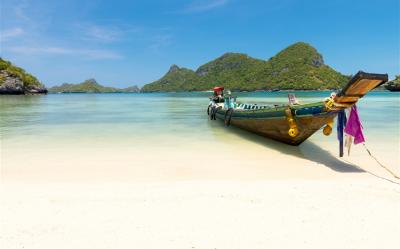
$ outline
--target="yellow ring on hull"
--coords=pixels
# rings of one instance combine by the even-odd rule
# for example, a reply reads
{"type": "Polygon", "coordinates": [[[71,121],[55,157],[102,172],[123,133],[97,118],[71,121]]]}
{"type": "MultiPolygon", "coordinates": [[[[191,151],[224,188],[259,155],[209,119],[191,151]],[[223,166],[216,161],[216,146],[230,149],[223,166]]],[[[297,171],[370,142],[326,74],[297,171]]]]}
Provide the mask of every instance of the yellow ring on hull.
{"type": "Polygon", "coordinates": [[[289,126],[288,135],[293,138],[297,136],[299,132],[298,131],[297,125],[290,108],[289,108],[285,110],[286,118],[289,126]]]}
{"type": "Polygon", "coordinates": [[[298,134],[298,129],[296,128],[290,128],[288,131],[288,135],[291,137],[296,137],[298,134]]]}
{"type": "Polygon", "coordinates": [[[323,134],[327,136],[329,136],[331,134],[332,130],[332,125],[331,127],[328,123],[323,129],[323,134]]]}

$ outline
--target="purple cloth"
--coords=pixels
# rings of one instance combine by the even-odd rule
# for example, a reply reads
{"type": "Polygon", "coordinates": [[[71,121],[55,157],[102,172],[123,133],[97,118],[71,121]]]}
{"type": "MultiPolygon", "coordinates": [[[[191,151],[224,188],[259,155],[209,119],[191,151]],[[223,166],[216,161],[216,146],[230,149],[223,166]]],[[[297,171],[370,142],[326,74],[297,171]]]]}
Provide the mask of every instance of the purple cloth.
{"type": "Polygon", "coordinates": [[[362,130],[362,126],[358,113],[356,105],[351,106],[351,111],[346,125],[344,131],[345,133],[354,137],[354,144],[357,144],[365,142],[365,139],[362,130]]]}

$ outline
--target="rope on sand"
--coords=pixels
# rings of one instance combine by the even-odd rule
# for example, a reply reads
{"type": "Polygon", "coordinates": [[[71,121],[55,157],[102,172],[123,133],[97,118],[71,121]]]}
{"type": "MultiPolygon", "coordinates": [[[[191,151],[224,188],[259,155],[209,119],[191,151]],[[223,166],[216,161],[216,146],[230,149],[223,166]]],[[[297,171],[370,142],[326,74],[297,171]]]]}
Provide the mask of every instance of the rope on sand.
{"type": "MultiPolygon", "coordinates": [[[[339,160],[345,162],[350,165],[369,174],[381,179],[392,183],[398,185],[400,185],[400,182],[378,175],[377,174],[367,170],[343,158],[339,158],[339,160]]],[[[364,146],[365,148],[370,155],[370,156],[374,158],[378,164],[384,168],[384,169],[389,171],[391,175],[398,179],[400,178],[385,166],[378,161],[375,157],[373,157],[371,152],[367,149],[365,145],[364,146]]]]}
{"type": "Polygon", "coordinates": [[[384,165],[373,155],[372,154],[368,148],[366,146],[364,142],[363,145],[366,150],[371,157],[383,168],[393,176],[398,179],[400,179],[400,177],[397,175],[387,167],[384,165]]]}

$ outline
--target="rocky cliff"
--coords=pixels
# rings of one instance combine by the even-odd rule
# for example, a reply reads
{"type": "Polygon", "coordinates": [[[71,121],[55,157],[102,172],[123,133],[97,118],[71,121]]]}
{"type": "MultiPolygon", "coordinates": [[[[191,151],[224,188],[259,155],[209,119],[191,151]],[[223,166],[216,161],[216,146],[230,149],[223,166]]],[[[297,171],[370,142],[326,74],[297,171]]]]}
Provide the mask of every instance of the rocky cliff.
{"type": "Polygon", "coordinates": [[[395,79],[386,83],[384,86],[387,90],[392,91],[396,91],[396,92],[400,91],[400,75],[396,75],[395,79]]]}
{"type": "Polygon", "coordinates": [[[30,74],[25,72],[25,70],[14,65],[11,62],[3,60],[4,59],[0,58],[0,94],[15,94],[13,95],[22,94],[43,94],[47,93],[47,90],[43,84],[39,82],[36,78],[30,74]]]}

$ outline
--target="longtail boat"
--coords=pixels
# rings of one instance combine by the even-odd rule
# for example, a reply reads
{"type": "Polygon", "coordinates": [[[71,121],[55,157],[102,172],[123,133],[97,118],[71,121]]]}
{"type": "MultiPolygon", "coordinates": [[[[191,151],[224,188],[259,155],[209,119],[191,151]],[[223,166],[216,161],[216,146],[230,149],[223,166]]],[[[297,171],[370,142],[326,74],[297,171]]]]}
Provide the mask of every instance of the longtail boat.
{"type": "Polygon", "coordinates": [[[214,88],[214,95],[208,107],[207,111],[211,119],[216,119],[223,120],[227,126],[232,125],[260,135],[266,137],[291,145],[299,145],[312,135],[323,127],[323,134],[330,135],[333,128],[333,123],[339,111],[350,107],[356,104],[358,100],[370,91],[388,81],[388,74],[376,74],[359,71],[355,76],[350,79],[346,86],[337,93],[330,96],[319,102],[308,104],[299,104],[294,101],[286,105],[279,105],[269,106],[261,104],[245,104],[237,102],[235,97],[229,96],[222,96],[223,87],[218,87],[214,88]]]}

